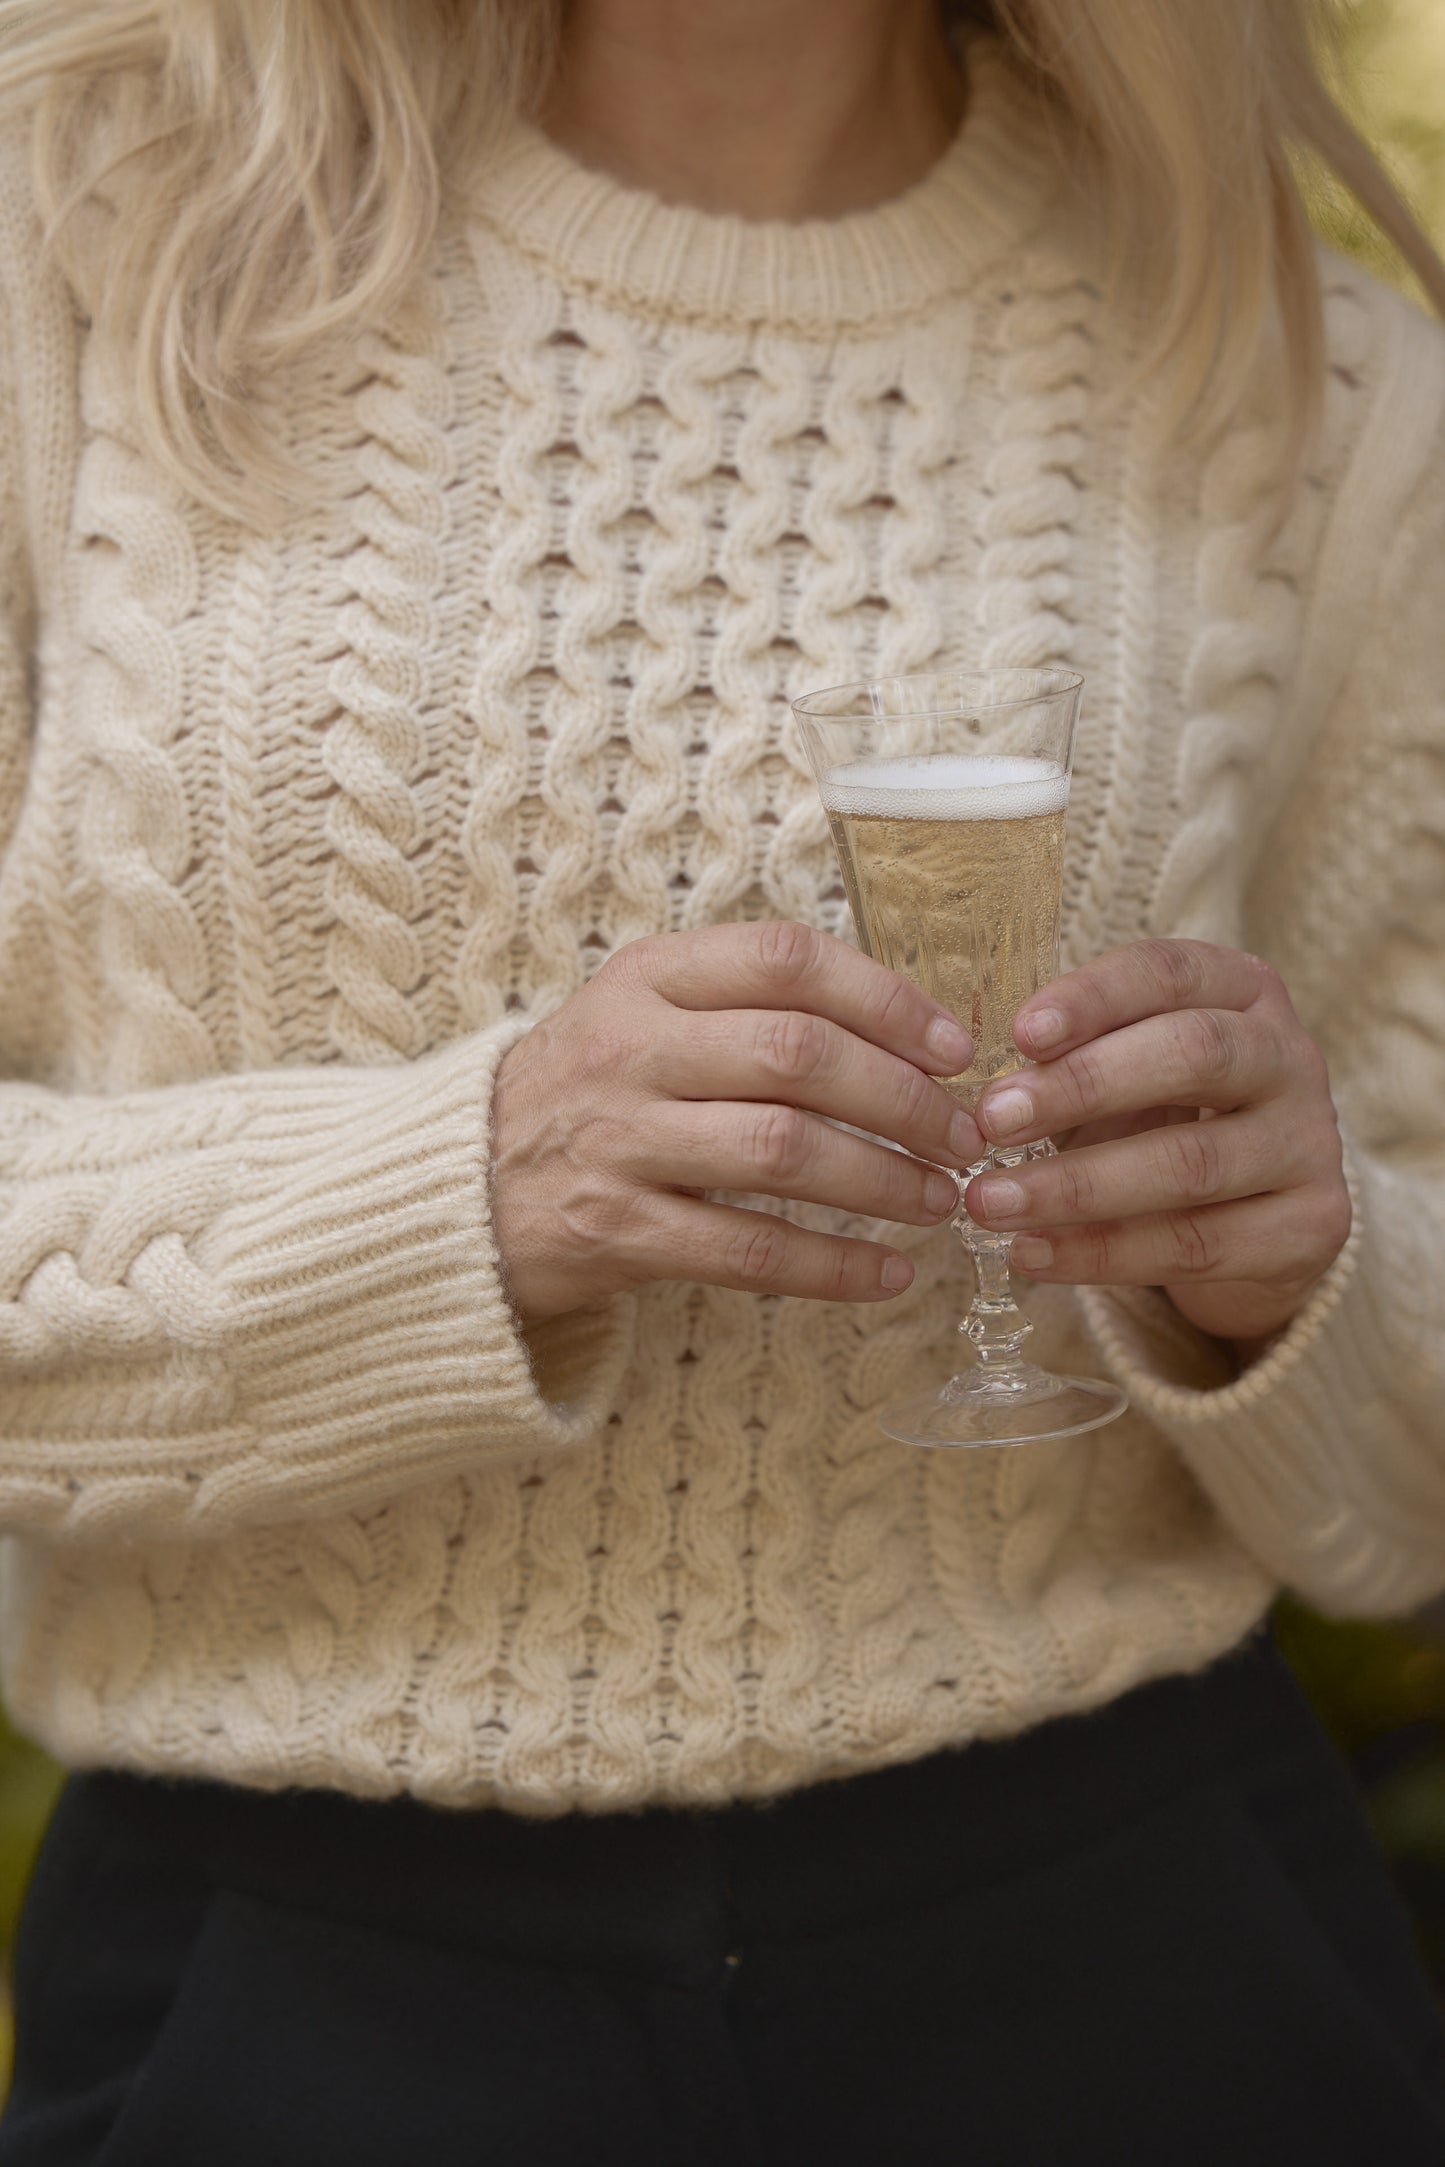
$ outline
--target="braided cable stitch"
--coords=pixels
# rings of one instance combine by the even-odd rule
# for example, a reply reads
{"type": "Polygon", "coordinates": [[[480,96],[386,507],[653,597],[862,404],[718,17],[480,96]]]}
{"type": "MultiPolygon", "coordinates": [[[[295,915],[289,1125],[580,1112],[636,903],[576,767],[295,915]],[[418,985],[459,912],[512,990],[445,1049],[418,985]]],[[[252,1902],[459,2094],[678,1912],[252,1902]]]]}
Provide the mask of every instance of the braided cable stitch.
{"type": "Polygon", "coordinates": [[[267,900],[259,863],[265,774],[259,746],[263,689],[260,682],[267,616],[273,601],[277,554],[269,537],[249,537],[239,552],[221,662],[218,723],[221,781],[224,884],[230,907],[241,1062],[244,1067],[268,1066],[275,1057],[278,1035],[267,900]]]}
{"type": "Polygon", "coordinates": [[[533,782],[531,729],[545,737],[539,707],[550,679],[550,638],[540,569],[553,543],[553,513],[548,490],[547,459],[562,433],[560,388],[546,352],[560,328],[563,304],[557,290],[526,270],[507,279],[497,251],[478,242],[478,271],[505,303],[496,364],[504,395],[495,481],[499,514],[483,572],[487,611],[478,647],[470,708],[476,734],[468,765],[462,847],[472,880],[456,969],[461,1013],[473,1028],[494,1022],[511,996],[529,1008],[538,994],[522,930],[534,867],[525,879],[518,873],[514,848],[520,807],[533,782]]]}
{"type": "Polygon", "coordinates": [[[449,396],[439,331],[426,323],[410,327],[407,346],[379,330],[365,336],[363,357],[368,371],[354,394],[361,489],[352,508],[358,540],[341,566],[350,592],[338,619],[344,649],[331,667],[330,683],[339,711],[326,736],[323,765],[338,789],[327,816],[327,838],[335,853],[326,894],[337,921],[328,940],[328,964],[338,995],[331,1026],[341,1057],[358,1063],[414,1057],[425,1050],[425,1026],[410,1001],[424,972],[423,947],[415,923],[426,905],[426,885],[418,862],[427,838],[414,785],[425,750],[418,716],[428,697],[429,654],[437,633],[436,600],[444,573],[449,396]]]}
{"type": "Polygon", "coordinates": [[[198,1006],[210,987],[213,965],[185,885],[196,847],[190,811],[175,760],[175,743],[187,725],[183,663],[175,633],[197,604],[198,576],[189,527],[127,439],[127,407],[98,348],[89,349],[82,375],[82,410],[88,433],[77,474],[74,522],[83,541],[106,559],[92,567],[79,631],[89,663],[80,680],[90,768],[80,820],[80,852],[98,907],[100,964],[113,990],[116,1021],[108,1053],[107,1082],[115,1090],[214,1074],[220,1063],[198,1006]]]}

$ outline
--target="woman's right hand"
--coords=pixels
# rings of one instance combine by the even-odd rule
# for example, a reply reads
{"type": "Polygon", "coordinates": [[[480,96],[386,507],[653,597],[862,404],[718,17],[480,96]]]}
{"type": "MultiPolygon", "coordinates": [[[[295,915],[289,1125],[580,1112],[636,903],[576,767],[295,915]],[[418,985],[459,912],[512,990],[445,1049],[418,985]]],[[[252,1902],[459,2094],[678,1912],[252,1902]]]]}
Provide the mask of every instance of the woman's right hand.
{"type": "Polygon", "coordinates": [[[774,1216],[707,1201],[708,1188],[768,1194],[919,1225],[937,1224],[958,1207],[956,1184],[939,1166],[968,1167],[984,1153],[978,1128],[932,1076],[957,1074],[973,1059],[969,1035],[938,1005],[898,975],[835,939],[796,923],[730,924],[640,940],[618,950],[586,985],[512,1047],[501,1063],[494,1092],[493,1219],[509,1293],[524,1323],[587,1306],[653,1279],[683,1279],[740,1289],[846,1301],[885,1300],[911,1282],[913,1266],[898,1252],[878,1243],[813,1232],[774,1216]],[[892,1140],[915,1158],[839,1130],[840,1121],[892,1140]]]}

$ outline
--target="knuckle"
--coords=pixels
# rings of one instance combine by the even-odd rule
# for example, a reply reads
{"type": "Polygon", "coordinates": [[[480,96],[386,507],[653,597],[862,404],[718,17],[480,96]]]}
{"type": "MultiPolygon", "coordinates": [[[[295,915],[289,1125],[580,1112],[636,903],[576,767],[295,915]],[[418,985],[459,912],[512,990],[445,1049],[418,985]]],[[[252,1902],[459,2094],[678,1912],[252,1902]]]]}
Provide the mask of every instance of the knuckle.
{"type": "Polygon", "coordinates": [[[568,1142],[567,1159],[574,1180],[581,1184],[607,1180],[614,1188],[636,1168],[639,1160],[639,1129],[628,1105],[615,1095],[609,1094],[602,1104],[594,1107],[577,1123],[568,1142]]]}
{"type": "Polygon", "coordinates": [[[789,1254],[786,1230],[776,1221],[754,1214],[760,1222],[754,1226],[744,1226],[730,1236],[725,1249],[724,1263],[729,1276],[752,1287],[766,1289],[776,1284],[785,1272],[789,1254]]]}
{"type": "MultiPolygon", "coordinates": [[[[1075,1050],[1046,1073],[1050,1088],[1059,1092],[1063,1101],[1062,1111],[1066,1118],[1060,1126],[1072,1126],[1094,1114],[1102,1104],[1105,1094],[1105,1080],[1099,1059],[1092,1045],[1086,1045],[1075,1050]]],[[[1033,1088],[1037,1097],[1041,1085],[1036,1082],[1033,1088]]]]}
{"type": "Polygon", "coordinates": [[[826,1300],[850,1299],[855,1290],[858,1244],[841,1239],[831,1239],[821,1255],[817,1289],[826,1300]]]}
{"type": "Polygon", "coordinates": [[[1254,999],[1266,1002],[1271,1005],[1292,1006],[1284,980],[1275,966],[1263,958],[1253,955],[1250,959],[1255,966],[1257,977],[1257,990],[1254,999]]]}
{"type": "Polygon", "coordinates": [[[1302,1031],[1288,1048],[1289,1065],[1309,1089],[1327,1098],[1331,1089],[1328,1063],[1325,1055],[1313,1037],[1302,1031]]]}
{"type": "Polygon", "coordinates": [[[1279,1186],[1297,1189],[1342,1178],[1343,1150],[1334,1118],[1315,1111],[1293,1119],[1287,1107],[1274,1107],[1267,1135],[1269,1147],[1268,1166],[1279,1175],[1279,1186]]]}
{"type": "Polygon", "coordinates": [[[1173,1162],[1172,1171],[1186,1195],[1195,1201],[1210,1201],[1217,1197],[1223,1184],[1224,1175],[1218,1142],[1209,1123],[1185,1123],[1161,1132],[1167,1140],[1165,1149],[1173,1162]]]}
{"type": "Polygon", "coordinates": [[[895,1077],[894,1126],[898,1131],[928,1137],[947,1125],[952,1119],[953,1103],[936,1083],[910,1064],[899,1060],[895,1077]]]}
{"type": "Polygon", "coordinates": [[[1114,1256],[1114,1231],[1111,1225],[1103,1223],[1092,1223],[1079,1230],[1079,1238],[1088,1275],[1093,1279],[1105,1281],[1111,1276],[1114,1256]]]}
{"type": "Polygon", "coordinates": [[[792,1085],[805,1081],[817,1074],[826,1061],[830,1040],[828,1026],[823,1019],[805,1012],[781,1011],[764,1017],[759,1027],[758,1056],[765,1068],[773,1075],[792,1085]]]}
{"type": "Polygon", "coordinates": [[[914,1019],[914,1011],[919,998],[914,988],[895,973],[889,972],[884,976],[878,992],[876,1015],[877,1024],[885,1036],[908,1030],[914,1019]]]}
{"type": "Polygon", "coordinates": [[[592,1178],[577,1183],[558,1209],[567,1242],[588,1254],[610,1253],[625,1241],[636,1215],[636,1199],[629,1190],[613,1182],[592,1178]]]}
{"type": "Polygon", "coordinates": [[[1096,1184],[1087,1161],[1077,1154],[1063,1154],[1055,1163],[1054,1172],[1058,1187],[1060,1203],[1064,1213],[1069,1218],[1086,1219],[1093,1216],[1096,1184]]]}
{"type": "Polygon", "coordinates": [[[628,1021],[626,1009],[619,1011],[609,1011],[595,1021],[587,1034],[585,1045],[585,1072],[590,1077],[627,1072],[634,1065],[639,1049],[638,1033],[628,1021]]]}
{"type": "Polygon", "coordinates": [[[1312,1233],[1320,1248],[1329,1252],[1332,1258],[1342,1249],[1351,1232],[1353,1217],[1351,1202],[1345,1186],[1341,1183],[1321,1190],[1313,1201],[1310,1216],[1312,1233]]]}
{"type": "Polygon", "coordinates": [[[1180,1007],[1188,1007],[1197,996],[1202,983],[1204,966],[1203,952],[1199,944],[1168,938],[1154,938],[1141,943],[1141,960],[1151,978],[1161,985],[1169,999],[1180,1007]]]}
{"type": "Polygon", "coordinates": [[[761,1109],[754,1118],[751,1142],[751,1155],[755,1168],[769,1179],[786,1182],[798,1176],[810,1158],[814,1140],[812,1126],[805,1115],[790,1106],[770,1105],[761,1109]]]}
{"type": "Polygon", "coordinates": [[[610,987],[635,987],[649,981],[662,951],[662,936],[650,935],[635,939],[615,949],[598,968],[592,983],[610,987]]]}
{"type": "Polygon", "coordinates": [[[1182,1277],[1199,1277],[1211,1275],[1219,1266],[1221,1245],[1217,1226],[1209,1219],[1193,1211],[1173,1214],[1171,1226],[1171,1236],[1178,1275],[1182,1277]]]}
{"type": "Polygon", "coordinates": [[[1318,1172],[1325,1172],[1338,1180],[1340,1188],[1344,1190],[1343,1171],[1344,1156],[1343,1141],[1332,1103],[1322,1115],[1311,1135],[1310,1165],[1318,1172]]]}
{"type": "Polygon", "coordinates": [[[1227,1083],[1233,1071],[1235,1057],[1233,1041],[1218,1012],[1208,1009],[1185,1009],[1175,1020],[1176,1041],[1188,1074],[1192,1079],[1212,1087],[1227,1083]]]}
{"type": "Polygon", "coordinates": [[[822,936],[814,929],[798,921],[764,921],[757,926],[753,936],[758,967],[763,978],[774,986],[791,987],[802,981],[816,968],[821,952],[822,936]]]}

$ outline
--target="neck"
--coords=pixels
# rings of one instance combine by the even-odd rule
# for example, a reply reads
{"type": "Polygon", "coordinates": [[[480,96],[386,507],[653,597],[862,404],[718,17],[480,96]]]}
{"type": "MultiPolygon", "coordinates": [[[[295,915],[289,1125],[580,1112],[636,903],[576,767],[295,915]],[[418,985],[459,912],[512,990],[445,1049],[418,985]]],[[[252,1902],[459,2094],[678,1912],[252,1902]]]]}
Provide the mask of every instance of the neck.
{"type": "Polygon", "coordinates": [[[834,218],[887,200],[919,181],[951,141],[962,111],[963,85],[934,0],[571,0],[560,66],[540,120],[549,135],[581,161],[672,203],[753,219],[834,218]]]}

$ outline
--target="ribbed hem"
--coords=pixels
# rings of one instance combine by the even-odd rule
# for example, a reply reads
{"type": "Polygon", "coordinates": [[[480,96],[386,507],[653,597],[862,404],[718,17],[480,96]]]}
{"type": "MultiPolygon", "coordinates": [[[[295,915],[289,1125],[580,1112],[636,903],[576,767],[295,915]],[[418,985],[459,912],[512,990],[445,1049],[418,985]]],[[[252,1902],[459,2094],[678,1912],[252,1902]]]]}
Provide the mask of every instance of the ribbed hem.
{"type": "Polygon", "coordinates": [[[1185,1324],[1161,1292],[1081,1289],[1083,1312],[1103,1359],[1141,1413],[1165,1432],[1239,1538],[1286,1584],[1333,1610],[1377,1614],[1403,1610],[1436,1591],[1443,1578],[1436,1532],[1445,1495],[1445,1455],[1421,1454],[1415,1410],[1388,1333],[1390,1267],[1376,1231],[1392,1214],[1372,1209],[1367,1177],[1347,1148],[1345,1169],[1355,1215],[1347,1243],[1305,1305],[1259,1360],[1228,1381],[1224,1351],[1185,1324]]]}
{"type": "Polygon", "coordinates": [[[232,1341],[240,1414],[263,1443],[274,1439],[277,1467],[252,1452],[207,1472],[197,1514],[248,1515],[245,1493],[281,1479],[286,1512],[313,1483],[332,1501],[394,1494],[409,1453],[423,1475],[503,1456],[562,1451],[587,1439],[603,1424],[630,1345],[630,1302],[569,1317],[544,1335],[547,1398],[504,1290],[490,1221],[488,1113],[496,1064],[526,1026],[520,1019],[397,1068],[272,1071],[245,1080],[252,1113],[238,1148],[238,1201],[223,1216],[206,1263],[222,1278],[237,1312],[232,1341]]]}
{"type": "Polygon", "coordinates": [[[978,36],[966,45],[969,102],[952,146],[920,182],[891,202],[835,220],[753,221],[672,204],[582,165],[532,125],[517,123],[480,177],[472,214],[544,265],[566,287],[594,290],[632,310],[678,318],[827,330],[913,313],[967,287],[1038,224],[1061,177],[1046,110],[998,39],[978,36]]]}

